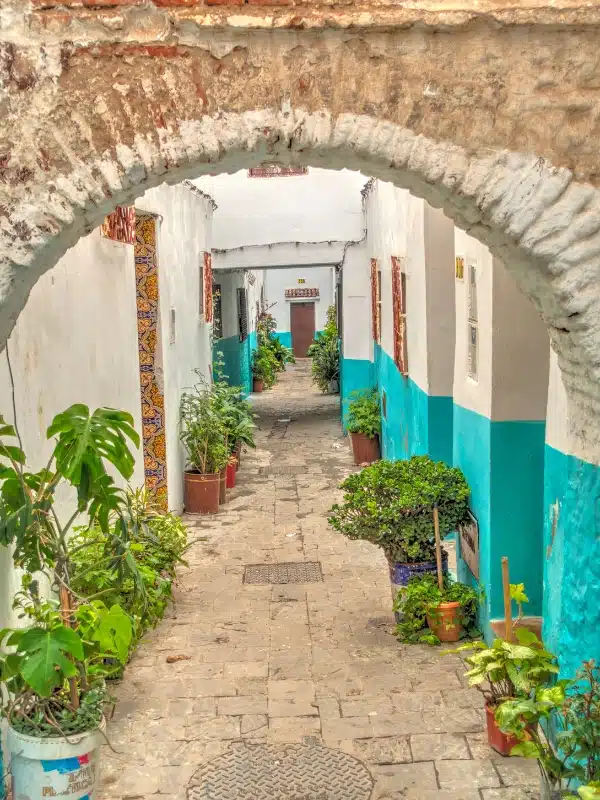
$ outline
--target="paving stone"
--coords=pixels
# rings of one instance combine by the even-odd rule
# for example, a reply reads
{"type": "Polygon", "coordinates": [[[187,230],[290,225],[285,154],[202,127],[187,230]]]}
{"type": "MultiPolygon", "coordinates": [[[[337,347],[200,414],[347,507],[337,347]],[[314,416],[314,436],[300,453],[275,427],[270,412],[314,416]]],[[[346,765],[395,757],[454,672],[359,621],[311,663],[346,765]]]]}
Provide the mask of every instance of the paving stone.
{"type": "Polygon", "coordinates": [[[352,717],[352,718],[332,720],[322,720],[322,732],[325,743],[333,743],[344,740],[359,738],[367,738],[374,735],[373,728],[369,717],[352,717]]]}
{"type": "Polygon", "coordinates": [[[352,743],[353,750],[358,757],[371,764],[384,765],[403,763],[407,763],[412,761],[411,750],[408,737],[381,737],[377,738],[355,739],[352,743]]]}
{"type": "Polygon", "coordinates": [[[540,795],[539,788],[531,789],[524,787],[508,787],[506,788],[482,789],[481,794],[482,800],[539,800],[540,795]]]}
{"type": "Polygon", "coordinates": [[[438,789],[435,769],[432,761],[423,763],[379,766],[373,768],[372,773],[376,780],[374,799],[386,797],[385,792],[405,792],[410,789],[420,792],[428,790],[434,791],[438,789]]]}
{"type": "Polygon", "coordinates": [[[269,674],[269,664],[266,662],[244,662],[240,663],[226,664],[224,668],[225,677],[234,679],[241,678],[267,678],[269,674]]]}
{"type": "Polygon", "coordinates": [[[321,731],[321,724],[319,718],[309,717],[291,717],[287,718],[274,718],[269,720],[269,728],[267,736],[268,741],[276,743],[291,742],[300,742],[304,736],[311,736],[320,735],[321,731]]]}
{"type": "Polygon", "coordinates": [[[227,697],[219,698],[217,702],[218,716],[233,716],[255,714],[267,714],[267,698],[264,696],[237,696],[235,697],[227,697]]]}
{"type": "Polygon", "coordinates": [[[268,724],[268,719],[267,715],[261,714],[249,714],[242,717],[241,722],[241,733],[242,737],[252,737],[254,738],[258,735],[266,735],[268,724]]]}
{"type": "Polygon", "coordinates": [[[445,760],[436,762],[439,784],[441,788],[454,790],[472,788],[483,788],[500,786],[500,780],[492,762],[487,760],[445,760]]]}
{"type": "Polygon", "coordinates": [[[493,759],[495,767],[499,774],[503,784],[506,786],[521,786],[534,787],[539,785],[540,775],[539,767],[536,760],[510,756],[511,757],[503,757],[499,755],[493,759]]]}
{"type": "Polygon", "coordinates": [[[418,734],[410,737],[410,745],[414,762],[422,761],[464,759],[470,759],[471,756],[464,736],[459,734],[418,734]]]}

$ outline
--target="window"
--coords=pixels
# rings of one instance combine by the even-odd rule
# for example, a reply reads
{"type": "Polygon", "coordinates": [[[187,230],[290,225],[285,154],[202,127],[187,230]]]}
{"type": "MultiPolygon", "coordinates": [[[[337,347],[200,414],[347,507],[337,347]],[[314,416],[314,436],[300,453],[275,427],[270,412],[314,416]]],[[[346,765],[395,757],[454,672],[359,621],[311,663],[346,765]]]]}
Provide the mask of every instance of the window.
{"type": "Polygon", "coordinates": [[[372,257],[371,262],[371,281],[372,303],[372,332],[373,338],[376,343],[380,343],[381,339],[381,272],[378,267],[378,260],[372,257]]]}
{"type": "Polygon", "coordinates": [[[406,274],[402,269],[402,259],[392,256],[392,296],[394,343],[394,361],[400,372],[404,375],[408,374],[407,331],[406,324],[406,274]]]}
{"type": "Polygon", "coordinates": [[[176,309],[172,307],[169,312],[169,344],[174,344],[176,340],[176,309]]]}
{"type": "Polygon", "coordinates": [[[476,264],[468,264],[468,341],[467,345],[468,349],[468,376],[475,381],[478,379],[478,321],[477,298],[477,269],[476,264]]]}
{"type": "Polygon", "coordinates": [[[238,327],[239,339],[241,342],[245,341],[248,335],[248,320],[247,303],[246,288],[237,288],[237,295],[238,327]]]}
{"type": "Polygon", "coordinates": [[[221,284],[213,284],[212,290],[213,306],[213,339],[216,340],[222,338],[223,334],[222,321],[221,295],[221,284]]]}

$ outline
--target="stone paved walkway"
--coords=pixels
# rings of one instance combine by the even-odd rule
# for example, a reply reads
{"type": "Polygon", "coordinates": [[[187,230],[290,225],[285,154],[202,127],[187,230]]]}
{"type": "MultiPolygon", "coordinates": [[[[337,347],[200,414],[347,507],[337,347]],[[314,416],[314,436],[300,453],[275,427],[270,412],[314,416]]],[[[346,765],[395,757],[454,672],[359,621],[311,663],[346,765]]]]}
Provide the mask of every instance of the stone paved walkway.
{"type": "Polygon", "coordinates": [[[140,648],[116,692],[119,702],[108,732],[115,753],[105,747],[102,800],[130,800],[155,796],[184,800],[186,786],[196,769],[238,743],[301,743],[305,736],[354,755],[368,766],[375,780],[372,800],[522,800],[538,796],[536,763],[494,756],[485,743],[481,695],[464,687],[460,659],[440,656],[436,647],[399,645],[393,635],[390,588],[383,557],[373,546],[347,541],[327,528],[326,513],[338,495],[338,482],[353,469],[348,445],[340,431],[338,399],[314,393],[307,362],[289,369],[274,390],[254,397],[260,421],[257,451],[245,455],[231,499],[216,518],[188,518],[191,537],[206,537],[189,552],[189,568],[181,570],[174,608],[140,648]],[[321,562],[323,583],[278,586],[244,585],[244,565],[304,560],[321,562]],[[168,664],[167,656],[187,655],[190,659],[168,664]]]}

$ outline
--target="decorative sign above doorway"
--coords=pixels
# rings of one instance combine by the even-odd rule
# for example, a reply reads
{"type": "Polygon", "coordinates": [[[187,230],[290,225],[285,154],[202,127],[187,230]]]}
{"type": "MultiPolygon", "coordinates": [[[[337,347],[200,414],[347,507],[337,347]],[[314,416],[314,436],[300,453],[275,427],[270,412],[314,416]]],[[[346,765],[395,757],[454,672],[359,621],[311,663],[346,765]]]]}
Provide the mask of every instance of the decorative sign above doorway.
{"type": "Polygon", "coordinates": [[[306,298],[319,298],[319,288],[292,288],[285,290],[285,299],[306,298]]]}
{"type": "Polygon", "coordinates": [[[458,527],[460,547],[460,555],[476,579],[479,579],[479,532],[478,523],[475,517],[468,511],[469,520],[458,527]]]}

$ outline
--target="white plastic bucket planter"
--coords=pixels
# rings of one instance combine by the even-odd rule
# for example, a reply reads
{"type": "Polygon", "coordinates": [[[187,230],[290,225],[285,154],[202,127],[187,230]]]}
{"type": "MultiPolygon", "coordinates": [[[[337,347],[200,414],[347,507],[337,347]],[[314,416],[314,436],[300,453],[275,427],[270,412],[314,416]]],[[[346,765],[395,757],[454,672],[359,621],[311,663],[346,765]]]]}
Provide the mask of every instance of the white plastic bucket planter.
{"type": "Polygon", "coordinates": [[[78,734],[64,738],[38,738],[22,734],[9,727],[7,739],[12,777],[12,800],[44,800],[48,798],[59,797],[68,800],[94,800],[98,781],[100,748],[103,742],[103,737],[99,730],[93,732],[78,734]]]}

